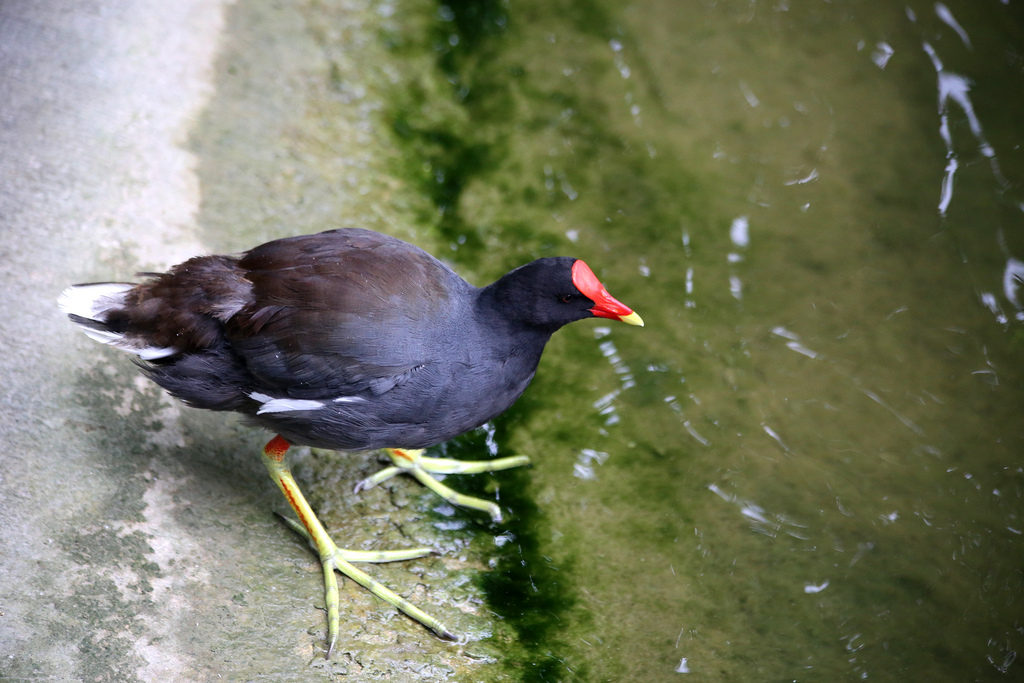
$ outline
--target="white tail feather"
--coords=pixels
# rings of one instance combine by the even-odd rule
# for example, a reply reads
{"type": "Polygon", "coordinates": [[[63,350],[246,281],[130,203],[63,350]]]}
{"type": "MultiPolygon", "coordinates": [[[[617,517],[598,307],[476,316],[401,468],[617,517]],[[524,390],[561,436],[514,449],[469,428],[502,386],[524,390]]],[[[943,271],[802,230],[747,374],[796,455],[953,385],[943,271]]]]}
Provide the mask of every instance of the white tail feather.
{"type": "Polygon", "coordinates": [[[63,291],[58,299],[58,305],[63,312],[94,320],[102,320],[102,316],[110,310],[124,305],[124,295],[135,286],[129,283],[98,283],[96,284],[77,285],[69,287],[63,291]]]}
{"type": "MultiPolygon", "coordinates": [[[[129,283],[96,283],[69,287],[63,291],[58,299],[58,305],[64,313],[100,323],[104,323],[108,312],[124,305],[126,293],[136,285],[129,283]]],[[[144,360],[152,360],[166,357],[176,354],[177,350],[171,347],[153,347],[114,331],[96,328],[76,321],[82,331],[91,339],[137,355],[144,360]]]]}

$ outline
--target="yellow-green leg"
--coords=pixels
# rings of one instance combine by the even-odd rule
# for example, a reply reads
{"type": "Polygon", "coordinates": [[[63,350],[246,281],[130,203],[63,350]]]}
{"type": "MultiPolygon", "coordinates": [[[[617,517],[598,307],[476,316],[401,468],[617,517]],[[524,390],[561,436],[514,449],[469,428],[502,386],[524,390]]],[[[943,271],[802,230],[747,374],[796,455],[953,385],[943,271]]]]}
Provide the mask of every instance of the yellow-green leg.
{"type": "Polygon", "coordinates": [[[528,464],[530,459],[526,456],[513,456],[485,461],[464,461],[445,458],[423,457],[423,449],[399,449],[391,448],[385,450],[394,464],[363,480],[356,485],[355,492],[375,486],[403,472],[409,473],[424,485],[452,504],[479,510],[488,513],[496,523],[502,520],[501,510],[495,503],[456,492],[433,477],[430,473],[445,474],[471,474],[508,469],[528,464]]]}
{"type": "Polygon", "coordinates": [[[301,524],[286,519],[289,525],[308,540],[310,544],[319,554],[323,569],[328,620],[328,658],[335,646],[340,627],[340,605],[338,585],[335,570],[347,576],[436,633],[443,638],[454,640],[455,636],[439,621],[354,566],[350,562],[390,562],[417,558],[430,554],[432,550],[425,548],[413,548],[408,550],[371,552],[346,550],[337,547],[319,521],[300,490],[284,460],[289,444],[282,436],[275,436],[263,449],[264,464],[299,518],[301,524]]]}

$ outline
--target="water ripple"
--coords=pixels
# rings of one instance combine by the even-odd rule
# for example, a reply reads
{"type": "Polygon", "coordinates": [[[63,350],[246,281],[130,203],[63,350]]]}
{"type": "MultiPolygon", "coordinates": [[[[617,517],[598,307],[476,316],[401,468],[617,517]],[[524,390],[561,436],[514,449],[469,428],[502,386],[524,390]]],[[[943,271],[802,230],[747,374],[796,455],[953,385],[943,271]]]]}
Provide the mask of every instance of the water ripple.
{"type": "Polygon", "coordinates": [[[938,209],[940,215],[945,217],[953,196],[955,175],[959,167],[959,161],[955,151],[949,119],[951,102],[956,103],[966,116],[969,127],[978,144],[979,152],[990,160],[993,174],[1000,186],[1005,187],[1007,183],[999,168],[994,149],[986,138],[970,98],[971,80],[961,75],[947,70],[932,45],[927,41],[922,44],[923,49],[931,60],[938,79],[938,109],[940,120],[940,134],[946,149],[947,163],[942,181],[938,209]]]}
{"type": "Polygon", "coordinates": [[[724,501],[734,504],[740,508],[740,514],[748,520],[753,531],[775,538],[781,533],[788,535],[799,540],[808,540],[806,525],[801,524],[781,514],[770,513],[754,502],[742,499],[721,489],[716,483],[708,484],[708,489],[724,501]]]}

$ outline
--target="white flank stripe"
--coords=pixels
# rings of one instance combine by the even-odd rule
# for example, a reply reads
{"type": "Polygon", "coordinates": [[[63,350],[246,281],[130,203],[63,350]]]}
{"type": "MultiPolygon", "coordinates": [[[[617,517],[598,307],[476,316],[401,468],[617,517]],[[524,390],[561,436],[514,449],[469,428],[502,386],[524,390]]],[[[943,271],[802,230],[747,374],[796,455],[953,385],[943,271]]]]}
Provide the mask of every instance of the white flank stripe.
{"type": "Polygon", "coordinates": [[[132,347],[127,344],[115,344],[119,348],[134,353],[144,360],[153,360],[168,357],[178,353],[178,350],[172,347],[152,347],[138,348],[132,347]]]}
{"type": "Polygon", "coordinates": [[[308,411],[321,409],[325,406],[321,401],[300,399],[282,398],[273,398],[264,394],[255,392],[250,394],[250,397],[264,404],[257,410],[257,415],[272,413],[300,411],[308,411]]]}

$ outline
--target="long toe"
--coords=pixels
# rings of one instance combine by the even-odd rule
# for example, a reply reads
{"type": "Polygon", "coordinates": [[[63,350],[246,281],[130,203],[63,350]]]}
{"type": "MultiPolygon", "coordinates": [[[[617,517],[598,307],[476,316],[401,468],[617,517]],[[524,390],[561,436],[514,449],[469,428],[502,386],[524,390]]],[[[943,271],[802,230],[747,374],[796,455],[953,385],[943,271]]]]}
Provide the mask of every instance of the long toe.
{"type": "MultiPolygon", "coordinates": [[[[338,549],[333,555],[323,559],[326,580],[327,567],[340,572],[368,590],[378,597],[387,602],[444,638],[455,639],[454,635],[441,621],[430,615],[343,558],[342,553],[349,552],[338,549]]],[[[331,622],[330,616],[332,610],[339,611],[338,593],[333,593],[333,603],[329,584],[327,589],[329,625],[331,622]]],[[[336,637],[336,633],[329,633],[332,644],[336,637]]]]}
{"type": "Polygon", "coordinates": [[[433,474],[470,474],[502,470],[526,465],[530,462],[527,456],[520,455],[481,461],[465,461],[446,458],[424,457],[421,449],[385,449],[394,465],[361,482],[356,489],[367,488],[391,477],[401,471],[412,475],[425,486],[453,505],[479,510],[490,515],[493,521],[499,522],[503,519],[501,511],[496,503],[459,493],[439,481],[433,474]]]}

